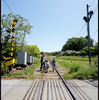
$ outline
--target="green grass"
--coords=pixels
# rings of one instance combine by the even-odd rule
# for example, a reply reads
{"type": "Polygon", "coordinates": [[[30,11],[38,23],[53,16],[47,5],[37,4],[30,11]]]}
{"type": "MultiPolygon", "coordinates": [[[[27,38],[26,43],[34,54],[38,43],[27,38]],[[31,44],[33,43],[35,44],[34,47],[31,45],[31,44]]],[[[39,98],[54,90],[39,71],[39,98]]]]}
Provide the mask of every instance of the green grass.
{"type": "MultiPolygon", "coordinates": [[[[71,60],[79,61],[89,61],[88,56],[83,56],[85,57],[81,56],[77,57],[79,56],[61,56],[59,57],[54,57],[56,58],[64,60],[69,60],[73,61],[71,60]],[[75,59],[76,59],[77,60],[75,60],[75,59]]],[[[91,60],[94,61],[98,61],[98,56],[91,56],[91,60]]]]}
{"type": "Polygon", "coordinates": [[[94,63],[94,61],[98,61],[98,56],[92,56],[91,59],[92,63],[91,64],[89,67],[89,61],[88,56],[82,57],[83,56],[79,56],[77,59],[75,58],[78,56],[72,57],[74,56],[61,56],[59,57],[51,56],[51,60],[53,58],[55,58],[57,63],[59,64],[67,70],[68,70],[68,73],[65,73],[63,76],[64,79],[74,79],[78,77],[79,76],[81,76],[83,79],[86,78],[94,77],[98,75],[98,65],[94,65],[93,61],[94,63]],[[75,61],[72,59],[76,59],[75,61]]]}
{"type": "MultiPolygon", "coordinates": [[[[5,76],[10,76],[8,77],[13,76],[27,76],[31,79],[34,79],[36,77],[34,76],[33,75],[35,70],[40,64],[40,59],[36,57],[34,57],[33,61],[34,59],[33,63],[35,63],[35,65],[33,65],[27,68],[23,69],[22,70],[22,71],[15,73],[11,73],[7,74],[6,72],[5,76]]],[[[15,64],[17,64],[17,59],[15,59],[15,64]]],[[[16,66],[17,65],[13,66],[16,67],[16,66]]]]}
{"type": "Polygon", "coordinates": [[[31,79],[34,79],[36,77],[33,75],[35,70],[40,64],[39,62],[38,64],[36,64],[27,68],[22,70],[22,71],[15,73],[4,74],[6,75],[4,76],[27,76],[31,79]]]}

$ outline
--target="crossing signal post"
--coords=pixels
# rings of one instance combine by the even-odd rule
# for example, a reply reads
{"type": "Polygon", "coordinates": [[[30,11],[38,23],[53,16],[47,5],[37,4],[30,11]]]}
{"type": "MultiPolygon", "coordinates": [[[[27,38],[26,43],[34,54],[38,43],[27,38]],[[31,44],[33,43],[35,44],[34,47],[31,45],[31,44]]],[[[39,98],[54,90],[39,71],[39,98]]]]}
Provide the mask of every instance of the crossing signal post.
{"type": "MultiPolygon", "coordinates": [[[[3,57],[4,61],[4,63],[8,68],[9,66],[9,71],[13,70],[12,69],[12,65],[13,66],[15,62],[15,58],[13,58],[13,50],[14,42],[14,38],[15,26],[15,22],[17,22],[17,20],[13,20],[13,22],[11,26],[12,29],[10,30],[7,30],[8,33],[12,33],[10,32],[12,31],[13,32],[12,35],[11,48],[11,57],[3,57]]],[[[8,39],[10,38],[10,34],[7,36],[7,40],[8,39]]]]}
{"type": "Polygon", "coordinates": [[[88,8],[89,8],[88,4],[87,3],[87,18],[85,15],[83,18],[87,24],[87,28],[88,36],[88,50],[89,54],[88,52],[89,60],[90,65],[91,63],[91,56],[90,43],[90,35],[89,26],[89,22],[91,18],[92,14],[93,16],[93,11],[90,11],[90,13],[88,8]]]}

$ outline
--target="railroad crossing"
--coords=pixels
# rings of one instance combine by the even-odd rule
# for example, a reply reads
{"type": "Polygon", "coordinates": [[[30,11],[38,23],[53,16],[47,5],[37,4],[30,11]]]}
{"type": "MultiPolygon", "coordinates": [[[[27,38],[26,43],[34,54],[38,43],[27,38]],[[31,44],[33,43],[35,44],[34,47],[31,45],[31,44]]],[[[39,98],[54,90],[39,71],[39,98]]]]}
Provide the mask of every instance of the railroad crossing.
{"type": "MultiPolygon", "coordinates": [[[[48,73],[43,73],[42,71],[42,77],[37,77],[37,79],[33,80],[28,79],[22,80],[17,80],[15,81],[14,79],[12,83],[8,84],[10,87],[9,86],[9,91],[6,90],[7,85],[3,86],[1,89],[1,90],[5,88],[5,90],[6,92],[1,93],[1,99],[4,100],[14,100],[12,99],[17,100],[95,100],[91,98],[90,97],[86,92],[87,91],[82,91],[84,90],[80,88],[75,82],[76,81],[70,80],[64,80],[60,74],[59,70],[58,72],[58,67],[56,66],[55,72],[52,72],[52,68],[51,63],[49,64],[49,68],[48,73]],[[14,82],[16,83],[13,83],[14,82]]],[[[98,87],[98,83],[97,86],[96,84],[94,88],[97,88],[98,87]]],[[[40,69],[40,66],[39,66],[37,70],[40,69]]],[[[49,61],[50,62],[50,59],[48,59],[49,61]]],[[[99,99],[94,99],[97,100],[99,99]]],[[[5,81],[7,81],[6,79],[5,81]]]]}

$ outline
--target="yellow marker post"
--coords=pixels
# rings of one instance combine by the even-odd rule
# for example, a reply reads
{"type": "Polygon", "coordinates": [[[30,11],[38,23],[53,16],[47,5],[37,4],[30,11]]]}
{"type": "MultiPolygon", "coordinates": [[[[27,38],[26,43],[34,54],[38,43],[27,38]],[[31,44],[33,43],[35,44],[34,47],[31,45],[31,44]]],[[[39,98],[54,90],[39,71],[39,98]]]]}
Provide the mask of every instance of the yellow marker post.
{"type": "Polygon", "coordinates": [[[75,57],[76,53],[75,53],[71,61],[71,63],[74,57],[75,57]]]}
{"type": "Polygon", "coordinates": [[[75,62],[75,61],[79,56],[78,54],[77,58],[73,61],[75,62]]]}

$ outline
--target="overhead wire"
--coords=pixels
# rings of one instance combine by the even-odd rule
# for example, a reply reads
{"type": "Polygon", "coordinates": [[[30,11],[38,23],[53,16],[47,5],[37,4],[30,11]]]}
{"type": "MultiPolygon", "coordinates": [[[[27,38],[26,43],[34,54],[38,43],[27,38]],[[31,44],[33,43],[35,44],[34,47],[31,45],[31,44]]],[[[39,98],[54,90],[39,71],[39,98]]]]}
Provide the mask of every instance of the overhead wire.
{"type": "Polygon", "coordinates": [[[81,33],[84,28],[86,24],[84,24],[82,28],[80,30],[76,35],[76,36],[81,33]]]}
{"type": "Polygon", "coordinates": [[[33,39],[32,39],[30,35],[28,35],[32,41],[33,42],[36,44],[38,43],[35,43],[33,39]]]}
{"type": "MultiPolygon", "coordinates": [[[[93,11],[93,15],[94,15],[98,8],[98,4],[94,9],[93,11]]],[[[98,29],[99,28],[97,28],[93,35],[92,36],[92,37],[97,33],[98,29]]]]}
{"type": "Polygon", "coordinates": [[[95,13],[98,9],[98,5],[94,8],[93,12],[95,13]]]}
{"type": "Polygon", "coordinates": [[[93,4],[95,0],[93,0],[90,5],[92,5],[93,4]]]}
{"type": "Polygon", "coordinates": [[[86,34],[87,30],[88,29],[86,29],[83,35],[84,36],[86,34]]]}
{"type": "Polygon", "coordinates": [[[97,29],[92,36],[93,37],[96,33],[98,30],[99,29],[97,29]]]}
{"type": "Polygon", "coordinates": [[[9,8],[10,11],[14,14],[10,7],[8,5],[5,0],[3,0],[8,8],[9,8]]]}
{"type": "MultiPolygon", "coordinates": [[[[14,17],[14,13],[8,5],[6,1],[4,0],[3,0],[6,5],[13,14],[13,18],[14,17]]],[[[7,23],[7,22],[6,21],[6,23],[7,23]]],[[[9,23],[9,22],[8,21],[8,23],[9,23]]]]}
{"type": "MultiPolygon", "coordinates": [[[[82,28],[80,30],[76,35],[76,36],[80,34],[84,28],[85,27],[85,23],[82,28]]],[[[94,14],[95,13],[98,7],[98,4],[94,10],[94,14]]],[[[93,0],[90,5],[91,6],[94,2],[96,0],[93,0]]],[[[85,31],[86,31],[86,30],[85,29],[85,31]]]]}
{"type": "MultiPolygon", "coordinates": [[[[3,0],[6,5],[13,14],[14,16],[14,13],[8,5],[5,0],[3,0]]],[[[30,35],[29,37],[31,38],[30,35]]],[[[32,39],[31,40],[34,42],[32,39]]],[[[26,23],[26,22],[25,21],[25,23],[26,23]]]]}
{"type": "MultiPolygon", "coordinates": [[[[85,27],[85,23],[78,33],[77,35],[76,33],[76,36],[80,34],[84,28],[85,27]]],[[[98,7],[98,5],[97,5],[94,10],[93,12],[95,13],[98,7]]],[[[95,0],[93,0],[90,5],[92,5],[93,4],[95,0]]],[[[86,30],[85,29],[85,31],[86,31],[86,30]]]]}

